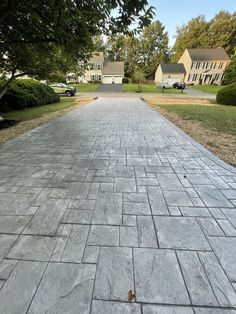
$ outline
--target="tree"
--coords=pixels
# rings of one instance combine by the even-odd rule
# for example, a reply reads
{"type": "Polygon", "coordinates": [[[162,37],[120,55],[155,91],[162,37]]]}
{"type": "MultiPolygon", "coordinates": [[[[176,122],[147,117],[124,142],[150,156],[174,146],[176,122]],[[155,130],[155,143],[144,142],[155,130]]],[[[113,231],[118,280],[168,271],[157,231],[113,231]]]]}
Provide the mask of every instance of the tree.
{"type": "Polygon", "coordinates": [[[190,20],[187,24],[177,28],[176,40],[173,49],[173,57],[171,58],[172,62],[177,62],[186,48],[212,48],[223,47],[229,55],[233,55],[232,54],[236,45],[236,13],[231,13],[224,11],[220,11],[213,19],[208,22],[203,15],[197,17],[190,20]]]}
{"type": "Polygon", "coordinates": [[[74,63],[75,65],[78,60],[84,60],[89,57],[89,53],[92,49],[92,37],[103,31],[107,34],[119,31],[127,32],[130,24],[138,19],[138,30],[149,23],[153,15],[153,7],[147,7],[149,1],[145,0],[95,0],[37,0],[33,1],[1,0],[0,5],[0,73],[5,74],[12,74],[0,92],[0,99],[6,91],[9,83],[17,77],[27,74],[33,77],[44,78],[48,72],[60,70],[61,66],[55,62],[53,56],[61,50],[61,56],[64,56],[63,65],[74,63]],[[118,12],[116,17],[112,17],[112,13],[115,9],[118,12]]]}
{"type": "Polygon", "coordinates": [[[154,79],[156,70],[159,64],[163,62],[168,62],[168,34],[165,30],[165,28],[160,21],[155,21],[148,26],[143,29],[141,33],[139,47],[140,60],[139,65],[145,74],[145,78],[154,79]]]}
{"type": "Polygon", "coordinates": [[[234,51],[234,47],[236,46],[236,13],[231,14],[225,11],[221,11],[210,21],[210,25],[208,30],[209,46],[212,47],[223,47],[230,56],[232,55],[234,51]]]}
{"type": "Polygon", "coordinates": [[[94,35],[92,39],[93,43],[93,51],[96,52],[104,52],[106,48],[106,44],[102,35],[96,35],[95,37],[94,35]]]}
{"type": "Polygon", "coordinates": [[[235,55],[232,59],[230,63],[227,67],[224,72],[225,77],[224,78],[224,85],[230,84],[232,83],[236,83],[236,53],[235,55]]]}
{"type": "Polygon", "coordinates": [[[144,79],[144,73],[140,70],[139,69],[135,71],[132,78],[132,81],[138,84],[136,92],[141,92],[142,90],[142,83],[144,79]]]}
{"type": "Polygon", "coordinates": [[[202,15],[197,17],[190,20],[187,24],[180,27],[177,27],[177,32],[176,39],[175,43],[173,47],[173,56],[171,60],[173,63],[178,61],[185,49],[190,48],[207,48],[209,45],[209,39],[207,33],[207,32],[209,25],[204,16],[202,15]]]}
{"type": "Polygon", "coordinates": [[[125,54],[126,52],[126,37],[124,34],[118,33],[119,34],[114,34],[108,37],[106,48],[107,57],[109,61],[124,61],[126,56],[125,54]]]}

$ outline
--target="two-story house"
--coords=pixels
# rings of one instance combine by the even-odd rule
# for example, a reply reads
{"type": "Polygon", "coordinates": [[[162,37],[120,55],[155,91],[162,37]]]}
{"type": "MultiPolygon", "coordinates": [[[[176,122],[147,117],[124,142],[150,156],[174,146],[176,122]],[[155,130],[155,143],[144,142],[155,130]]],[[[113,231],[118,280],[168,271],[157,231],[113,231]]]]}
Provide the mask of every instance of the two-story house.
{"type": "Polygon", "coordinates": [[[224,71],[226,67],[229,63],[230,59],[223,48],[197,48],[193,49],[186,49],[181,57],[178,62],[179,63],[184,65],[186,72],[185,78],[184,80],[186,84],[216,84],[220,85],[224,77],[224,71]]]}
{"type": "Polygon", "coordinates": [[[91,57],[87,63],[80,64],[84,67],[84,72],[82,76],[77,77],[74,73],[67,74],[67,82],[79,82],[83,83],[94,82],[101,82],[104,84],[122,84],[122,80],[124,76],[124,62],[105,62],[103,52],[93,52],[91,57]]]}

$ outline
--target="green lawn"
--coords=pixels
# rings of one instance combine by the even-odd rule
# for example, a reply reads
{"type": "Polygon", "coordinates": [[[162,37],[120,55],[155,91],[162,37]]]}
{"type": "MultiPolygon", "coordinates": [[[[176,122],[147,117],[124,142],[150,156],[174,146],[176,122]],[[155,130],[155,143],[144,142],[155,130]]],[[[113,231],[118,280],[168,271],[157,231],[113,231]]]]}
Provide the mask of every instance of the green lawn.
{"type": "Polygon", "coordinates": [[[92,83],[94,84],[89,83],[77,84],[70,83],[69,85],[70,85],[76,88],[78,93],[83,92],[95,92],[97,88],[102,84],[98,83],[92,83]]]}
{"type": "MultiPolygon", "coordinates": [[[[142,93],[162,93],[162,89],[160,88],[156,88],[156,86],[155,85],[147,84],[142,84],[142,93]]],[[[122,87],[124,92],[132,92],[130,93],[136,92],[138,84],[133,84],[129,83],[131,84],[123,84],[122,87]]],[[[180,94],[181,92],[180,90],[174,89],[165,89],[164,93],[169,94],[180,94]]]]}
{"type": "Polygon", "coordinates": [[[45,114],[57,111],[71,107],[75,105],[75,98],[70,97],[66,98],[67,97],[61,97],[61,101],[58,103],[28,108],[20,110],[4,113],[0,113],[1,116],[6,119],[10,119],[14,120],[19,121],[29,120],[37,118],[45,114]]]}
{"type": "Polygon", "coordinates": [[[206,127],[213,130],[234,135],[236,135],[236,106],[217,105],[213,106],[195,105],[161,105],[159,106],[171,112],[173,112],[182,118],[188,120],[200,121],[206,127]]]}
{"type": "Polygon", "coordinates": [[[216,94],[217,94],[218,91],[224,87],[225,86],[218,85],[220,86],[212,85],[193,85],[195,86],[190,86],[198,90],[209,93],[216,94]]]}

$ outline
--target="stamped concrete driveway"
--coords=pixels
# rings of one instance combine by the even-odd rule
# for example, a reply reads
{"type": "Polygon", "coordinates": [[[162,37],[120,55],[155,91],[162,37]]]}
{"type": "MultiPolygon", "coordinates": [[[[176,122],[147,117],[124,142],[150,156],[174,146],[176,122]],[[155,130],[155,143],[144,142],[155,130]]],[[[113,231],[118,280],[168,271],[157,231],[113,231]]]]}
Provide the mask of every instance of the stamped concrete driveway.
{"type": "Polygon", "coordinates": [[[0,314],[38,313],[115,314],[231,314],[236,313],[236,228],[236,170],[219,160],[139,99],[97,99],[88,105],[75,110],[16,139],[0,146],[0,314]],[[136,299],[129,303],[128,298],[129,289],[136,293],[136,299]]]}

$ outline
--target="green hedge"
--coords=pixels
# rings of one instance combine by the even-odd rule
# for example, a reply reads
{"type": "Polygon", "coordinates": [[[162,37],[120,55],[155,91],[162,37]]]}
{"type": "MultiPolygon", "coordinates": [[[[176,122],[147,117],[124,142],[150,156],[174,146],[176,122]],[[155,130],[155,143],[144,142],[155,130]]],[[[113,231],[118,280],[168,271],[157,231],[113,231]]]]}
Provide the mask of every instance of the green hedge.
{"type": "Polygon", "coordinates": [[[217,103],[223,104],[225,105],[229,105],[236,106],[236,83],[231,83],[233,84],[230,84],[218,91],[216,99],[217,103]]]}
{"type": "MultiPolygon", "coordinates": [[[[47,85],[34,80],[28,79],[19,79],[12,82],[8,88],[7,92],[4,95],[0,101],[0,111],[5,112],[13,110],[22,109],[22,108],[39,106],[59,102],[61,97],[54,92],[52,88],[47,85]]],[[[0,83],[0,88],[3,86],[4,82],[2,80],[0,83]]]]}

